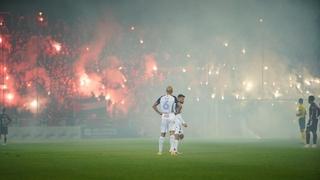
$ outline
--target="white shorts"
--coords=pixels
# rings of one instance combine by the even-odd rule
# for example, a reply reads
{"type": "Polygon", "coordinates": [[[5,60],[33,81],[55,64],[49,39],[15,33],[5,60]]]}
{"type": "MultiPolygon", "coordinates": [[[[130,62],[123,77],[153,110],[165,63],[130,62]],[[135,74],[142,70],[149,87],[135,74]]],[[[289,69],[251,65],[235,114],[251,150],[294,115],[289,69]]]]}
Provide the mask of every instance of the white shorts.
{"type": "Polygon", "coordinates": [[[160,129],[161,133],[166,133],[172,129],[173,132],[174,128],[174,123],[175,117],[174,113],[169,113],[171,114],[162,114],[161,121],[161,125],[160,129]]]}
{"type": "Polygon", "coordinates": [[[175,134],[183,134],[182,123],[183,122],[184,122],[182,118],[181,114],[177,114],[175,117],[175,124],[174,128],[175,134]]]}

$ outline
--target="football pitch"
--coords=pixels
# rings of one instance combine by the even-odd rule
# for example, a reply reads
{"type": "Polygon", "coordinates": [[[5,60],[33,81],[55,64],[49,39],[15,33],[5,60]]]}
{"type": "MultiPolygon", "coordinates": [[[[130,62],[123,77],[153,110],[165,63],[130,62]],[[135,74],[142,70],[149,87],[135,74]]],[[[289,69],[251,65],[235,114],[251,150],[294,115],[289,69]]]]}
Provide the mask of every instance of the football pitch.
{"type": "MultiPolygon", "coordinates": [[[[157,139],[102,139],[100,140],[91,140],[52,142],[35,142],[31,143],[23,142],[11,142],[6,146],[0,146],[0,175],[1,179],[87,179],[149,179],[153,180],[160,179],[235,179],[297,179],[301,180],[312,179],[320,179],[320,149],[304,149],[298,141],[290,140],[245,140],[247,141],[229,140],[225,141],[219,140],[187,140],[183,142],[180,149],[183,154],[175,157],[170,155],[167,151],[161,156],[157,156],[157,139]]],[[[168,148],[168,139],[164,148],[168,148]]]]}

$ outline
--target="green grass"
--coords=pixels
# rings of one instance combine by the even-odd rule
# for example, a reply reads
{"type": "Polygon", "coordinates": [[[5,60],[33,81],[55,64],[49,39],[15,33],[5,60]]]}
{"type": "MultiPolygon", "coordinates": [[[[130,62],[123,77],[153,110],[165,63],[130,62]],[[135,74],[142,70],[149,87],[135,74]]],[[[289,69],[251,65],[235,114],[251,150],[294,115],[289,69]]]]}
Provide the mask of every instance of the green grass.
{"type": "Polygon", "coordinates": [[[206,179],[260,179],[297,179],[301,180],[310,179],[320,179],[320,149],[303,149],[301,144],[294,141],[278,140],[274,141],[270,140],[254,141],[229,141],[190,140],[184,141],[181,147],[183,154],[177,157],[173,157],[166,153],[161,156],[156,156],[157,146],[157,139],[152,140],[140,139],[110,139],[106,140],[91,140],[68,142],[34,143],[24,143],[12,142],[6,146],[0,146],[0,179],[105,179],[147,179],[151,180],[162,179],[197,179],[201,180],[206,179]]]}

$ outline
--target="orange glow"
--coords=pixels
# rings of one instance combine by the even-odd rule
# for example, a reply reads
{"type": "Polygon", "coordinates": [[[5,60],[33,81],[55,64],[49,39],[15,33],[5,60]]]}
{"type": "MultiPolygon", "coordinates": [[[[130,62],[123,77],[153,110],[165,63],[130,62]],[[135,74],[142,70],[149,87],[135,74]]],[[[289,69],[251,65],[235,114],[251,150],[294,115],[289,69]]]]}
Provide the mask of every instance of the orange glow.
{"type": "Polygon", "coordinates": [[[60,52],[62,47],[61,44],[56,42],[56,43],[53,44],[53,46],[57,52],[60,52]]]}
{"type": "Polygon", "coordinates": [[[30,102],[30,106],[31,108],[36,109],[38,106],[39,105],[37,100],[35,99],[30,102]]]}
{"type": "Polygon", "coordinates": [[[14,99],[14,95],[11,93],[10,93],[6,94],[6,96],[7,100],[12,101],[14,99]]]}
{"type": "Polygon", "coordinates": [[[90,84],[90,80],[87,74],[83,74],[80,78],[80,86],[88,86],[90,84]]]}

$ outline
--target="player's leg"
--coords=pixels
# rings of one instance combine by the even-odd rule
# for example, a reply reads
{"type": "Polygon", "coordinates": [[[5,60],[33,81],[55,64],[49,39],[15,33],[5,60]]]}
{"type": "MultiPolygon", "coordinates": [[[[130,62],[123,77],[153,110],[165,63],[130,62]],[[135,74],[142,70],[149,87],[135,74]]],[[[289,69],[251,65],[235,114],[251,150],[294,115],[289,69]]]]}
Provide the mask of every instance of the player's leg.
{"type": "Polygon", "coordinates": [[[310,126],[308,126],[306,130],[306,143],[305,147],[308,148],[310,145],[309,146],[310,142],[310,126]]]}
{"type": "Polygon", "coordinates": [[[4,145],[6,145],[7,141],[8,127],[4,127],[3,131],[4,130],[3,134],[4,136],[4,145]]]}
{"type": "Polygon", "coordinates": [[[168,130],[168,128],[167,119],[163,118],[161,120],[160,134],[159,141],[159,149],[158,153],[160,156],[163,152],[163,145],[165,140],[165,136],[168,130]]]}
{"type": "Polygon", "coordinates": [[[179,137],[179,134],[177,133],[175,133],[174,147],[174,151],[177,153],[178,153],[179,139],[180,141],[179,137]]]}
{"type": "Polygon", "coordinates": [[[180,137],[181,136],[179,136],[181,132],[182,134],[182,131],[181,122],[177,119],[175,126],[175,130],[174,135],[175,133],[174,146],[174,150],[177,154],[178,153],[178,149],[180,137]]]}
{"type": "Polygon", "coordinates": [[[305,137],[306,139],[305,134],[305,118],[300,118],[299,120],[299,124],[301,136],[302,141],[305,142],[305,137]]]}
{"type": "Polygon", "coordinates": [[[172,152],[170,153],[174,152],[174,144],[175,138],[174,131],[171,130],[169,133],[170,133],[170,148],[169,152],[172,152]]]}
{"type": "Polygon", "coordinates": [[[169,152],[173,152],[174,150],[174,143],[175,135],[174,137],[175,127],[175,116],[174,114],[170,114],[169,125],[169,133],[170,137],[169,135],[170,141],[170,147],[169,152]]]}
{"type": "Polygon", "coordinates": [[[313,130],[312,132],[313,136],[313,143],[312,147],[315,147],[313,148],[317,147],[317,132],[313,130]]]}
{"type": "Polygon", "coordinates": [[[159,139],[159,147],[158,154],[161,155],[163,151],[163,144],[165,140],[165,134],[167,133],[161,133],[159,139]]]}
{"type": "Polygon", "coordinates": [[[176,116],[175,131],[175,137],[174,148],[177,154],[179,154],[178,148],[179,144],[179,140],[180,141],[182,140],[180,136],[182,133],[183,135],[182,124],[183,120],[181,114],[179,114],[176,116]]]}
{"type": "Polygon", "coordinates": [[[313,143],[312,147],[315,147],[313,148],[317,147],[317,132],[318,120],[314,120],[313,123],[312,134],[313,132],[313,143]]]}

